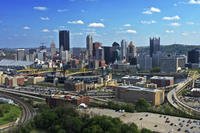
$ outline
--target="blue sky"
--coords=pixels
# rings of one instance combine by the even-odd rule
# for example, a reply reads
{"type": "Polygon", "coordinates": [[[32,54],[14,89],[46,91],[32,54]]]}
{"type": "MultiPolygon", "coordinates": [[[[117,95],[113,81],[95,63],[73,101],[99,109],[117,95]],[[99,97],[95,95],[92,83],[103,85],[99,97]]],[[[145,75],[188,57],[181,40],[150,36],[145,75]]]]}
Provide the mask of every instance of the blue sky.
{"type": "Polygon", "coordinates": [[[200,44],[200,0],[1,0],[0,9],[0,47],[8,47],[12,48],[21,47],[38,47],[43,43],[49,47],[51,41],[54,40],[58,48],[58,30],[66,29],[71,31],[71,47],[85,47],[85,38],[87,34],[92,34],[95,41],[99,41],[103,43],[103,45],[109,46],[115,41],[119,42],[123,39],[135,42],[136,46],[140,46],[149,45],[149,37],[156,36],[161,37],[161,44],[164,45],[176,43],[191,44],[200,44]]]}

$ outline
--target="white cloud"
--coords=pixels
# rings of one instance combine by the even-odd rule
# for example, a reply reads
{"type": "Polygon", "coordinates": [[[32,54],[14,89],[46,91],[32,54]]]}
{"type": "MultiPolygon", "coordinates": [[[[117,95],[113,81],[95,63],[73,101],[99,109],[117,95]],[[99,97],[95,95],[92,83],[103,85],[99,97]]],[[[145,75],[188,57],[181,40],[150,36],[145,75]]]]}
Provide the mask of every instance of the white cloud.
{"type": "Polygon", "coordinates": [[[83,25],[85,23],[81,20],[77,20],[75,21],[68,21],[69,24],[78,24],[83,25]]]}
{"type": "Polygon", "coordinates": [[[157,22],[154,20],[150,20],[152,21],[141,21],[141,24],[153,24],[157,22]]]}
{"type": "Polygon", "coordinates": [[[172,30],[167,30],[164,32],[169,33],[174,33],[174,31],[172,30]]]}
{"type": "Polygon", "coordinates": [[[62,13],[63,12],[67,12],[69,10],[67,9],[58,9],[57,12],[62,13]]]}
{"type": "Polygon", "coordinates": [[[188,36],[190,34],[186,32],[184,32],[180,34],[183,36],[188,36]]]}
{"type": "Polygon", "coordinates": [[[125,24],[122,26],[127,27],[131,27],[131,24],[125,24]]]}
{"type": "Polygon", "coordinates": [[[158,13],[162,11],[158,8],[152,7],[150,9],[151,12],[157,12],[158,13]]]}
{"type": "Polygon", "coordinates": [[[180,20],[181,18],[177,15],[175,16],[167,17],[163,17],[163,20],[170,20],[168,21],[175,20],[180,20]]]}
{"type": "Polygon", "coordinates": [[[48,9],[47,7],[43,6],[37,6],[32,8],[35,10],[44,11],[48,9]]]}
{"type": "Polygon", "coordinates": [[[192,22],[186,22],[186,24],[190,25],[194,25],[196,23],[192,22]]]}
{"type": "Polygon", "coordinates": [[[104,28],[106,26],[102,23],[91,23],[87,26],[89,27],[98,28],[104,28]]]}
{"type": "Polygon", "coordinates": [[[147,14],[160,13],[162,11],[158,8],[154,7],[150,7],[150,8],[142,12],[143,14],[147,14]]]}
{"type": "Polygon", "coordinates": [[[40,19],[46,21],[50,20],[50,18],[48,17],[40,17],[40,19]]]}
{"type": "Polygon", "coordinates": [[[43,29],[42,32],[50,32],[49,29],[43,29]]]}
{"type": "Polygon", "coordinates": [[[24,26],[23,29],[25,30],[29,30],[32,29],[28,26],[24,26]]]}
{"type": "Polygon", "coordinates": [[[144,14],[152,14],[152,12],[148,10],[146,11],[141,12],[144,14]]]}
{"type": "Polygon", "coordinates": [[[132,30],[130,29],[125,31],[128,33],[136,34],[138,32],[136,30],[132,30]]]}
{"type": "Polygon", "coordinates": [[[192,4],[200,5],[200,0],[188,0],[190,1],[187,3],[192,4]]]}
{"type": "Polygon", "coordinates": [[[169,25],[176,27],[180,26],[182,24],[175,22],[173,23],[172,23],[169,25]]]}

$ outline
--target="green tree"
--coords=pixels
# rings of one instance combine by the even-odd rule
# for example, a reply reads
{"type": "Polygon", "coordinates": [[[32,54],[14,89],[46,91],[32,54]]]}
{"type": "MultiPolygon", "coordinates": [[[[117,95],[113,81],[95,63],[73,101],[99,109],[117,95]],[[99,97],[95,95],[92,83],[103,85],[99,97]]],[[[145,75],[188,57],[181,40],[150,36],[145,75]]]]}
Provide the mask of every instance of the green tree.
{"type": "Polygon", "coordinates": [[[151,130],[144,128],[141,130],[141,133],[153,133],[151,130]]]}
{"type": "Polygon", "coordinates": [[[151,106],[146,100],[142,98],[143,99],[139,99],[136,103],[135,108],[138,112],[141,112],[148,111],[151,106]]]}
{"type": "Polygon", "coordinates": [[[151,69],[151,73],[159,73],[161,71],[160,67],[155,67],[151,69]]]}

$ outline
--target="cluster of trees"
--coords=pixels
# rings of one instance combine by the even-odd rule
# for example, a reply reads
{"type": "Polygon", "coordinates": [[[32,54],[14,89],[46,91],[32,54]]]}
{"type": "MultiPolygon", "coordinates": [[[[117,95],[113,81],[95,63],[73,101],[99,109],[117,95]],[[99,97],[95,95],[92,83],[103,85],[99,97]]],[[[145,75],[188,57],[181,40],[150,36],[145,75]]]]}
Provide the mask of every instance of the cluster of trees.
{"type": "Polygon", "coordinates": [[[119,103],[110,101],[106,104],[100,105],[96,105],[104,108],[107,108],[115,110],[125,110],[127,112],[133,112],[131,113],[136,112],[146,112],[150,110],[151,110],[151,104],[146,101],[146,100],[141,98],[141,99],[138,100],[135,104],[131,103],[119,103]]]}
{"type": "Polygon", "coordinates": [[[118,118],[113,118],[105,116],[98,116],[90,117],[86,115],[81,115],[77,112],[71,107],[69,106],[65,106],[67,107],[59,107],[52,109],[48,108],[44,109],[41,113],[34,118],[32,122],[28,123],[26,126],[22,127],[15,132],[20,133],[29,133],[34,130],[34,131],[48,133],[106,133],[151,133],[151,131],[147,129],[145,129],[139,130],[136,124],[125,124],[121,122],[118,118]]]}

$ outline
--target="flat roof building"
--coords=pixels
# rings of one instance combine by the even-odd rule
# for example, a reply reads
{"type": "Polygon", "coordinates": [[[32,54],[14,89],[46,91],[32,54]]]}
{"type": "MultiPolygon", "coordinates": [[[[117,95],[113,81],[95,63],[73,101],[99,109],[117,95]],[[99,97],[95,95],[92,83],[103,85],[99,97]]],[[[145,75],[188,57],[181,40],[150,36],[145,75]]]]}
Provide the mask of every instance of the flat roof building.
{"type": "Polygon", "coordinates": [[[150,79],[151,83],[157,84],[157,87],[163,87],[170,86],[174,84],[174,77],[167,77],[155,76],[151,78],[150,79]]]}
{"type": "Polygon", "coordinates": [[[164,90],[155,89],[151,89],[145,88],[134,86],[118,86],[120,87],[116,87],[116,98],[118,98],[120,100],[127,102],[134,102],[134,103],[138,101],[138,100],[142,98],[146,100],[150,103],[154,105],[159,105],[163,103],[164,101],[164,90]]]}

